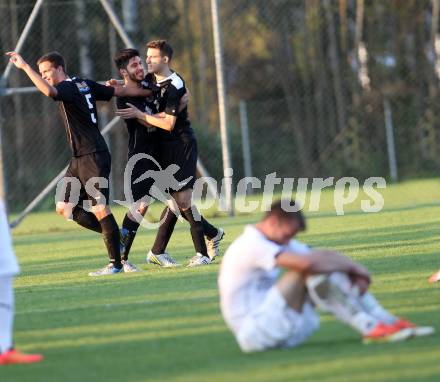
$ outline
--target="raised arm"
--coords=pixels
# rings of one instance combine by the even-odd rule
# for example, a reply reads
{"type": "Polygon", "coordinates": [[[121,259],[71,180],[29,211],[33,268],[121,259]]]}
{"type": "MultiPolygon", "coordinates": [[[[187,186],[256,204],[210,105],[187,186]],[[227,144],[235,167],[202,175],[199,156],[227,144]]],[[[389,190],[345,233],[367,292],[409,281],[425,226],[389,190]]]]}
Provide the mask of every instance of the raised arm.
{"type": "Polygon", "coordinates": [[[56,88],[48,83],[47,81],[42,78],[40,74],[33,70],[31,66],[23,59],[21,55],[14,51],[5,53],[10,57],[10,61],[18,68],[24,71],[40,92],[49,97],[56,97],[58,93],[56,88]]]}

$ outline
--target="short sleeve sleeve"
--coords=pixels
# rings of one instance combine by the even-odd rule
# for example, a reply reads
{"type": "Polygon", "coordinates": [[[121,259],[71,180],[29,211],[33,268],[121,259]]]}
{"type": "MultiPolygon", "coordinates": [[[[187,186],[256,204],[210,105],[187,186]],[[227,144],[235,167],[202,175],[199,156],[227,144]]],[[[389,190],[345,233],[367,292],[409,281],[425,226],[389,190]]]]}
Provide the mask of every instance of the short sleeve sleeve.
{"type": "Polygon", "coordinates": [[[282,252],[284,247],[276,243],[269,240],[255,228],[250,226],[248,226],[240,240],[240,244],[235,249],[245,255],[246,261],[252,268],[258,268],[263,269],[266,271],[270,271],[276,267],[276,256],[282,252]]]}
{"type": "Polygon", "coordinates": [[[91,90],[92,94],[96,101],[109,101],[114,95],[115,91],[113,87],[109,86],[102,85],[93,81],[89,80],[87,82],[91,90]]]}
{"type": "Polygon", "coordinates": [[[300,242],[296,240],[292,240],[289,242],[288,249],[294,252],[299,255],[307,255],[311,252],[311,248],[306,244],[300,242]]]}
{"type": "Polygon", "coordinates": [[[177,116],[178,113],[180,100],[181,98],[185,92],[184,88],[183,88],[179,90],[175,88],[175,87],[171,85],[168,90],[167,102],[166,105],[165,109],[165,113],[169,115],[177,116]]]}
{"type": "Polygon", "coordinates": [[[258,248],[257,256],[255,256],[255,262],[257,266],[267,271],[273,270],[276,266],[276,256],[282,252],[282,248],[278,245],[267,240],[259,240],[257,244],[258,248]]]}
{"type": "Polygon", "coordinates": [[[75,89],[71,81],[62,81],[62,82],[54,86],[57,90],[57,95],[52,98],[56,101],[69,102],[73,102],[75,89]]]}

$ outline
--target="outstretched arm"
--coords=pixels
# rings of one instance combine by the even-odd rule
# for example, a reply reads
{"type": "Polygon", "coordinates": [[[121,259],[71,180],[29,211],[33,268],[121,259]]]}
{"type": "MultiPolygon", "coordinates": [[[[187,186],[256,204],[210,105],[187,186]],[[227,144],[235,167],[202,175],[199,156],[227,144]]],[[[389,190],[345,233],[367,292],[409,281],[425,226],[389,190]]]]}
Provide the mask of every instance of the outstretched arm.
{"type": "Polygon", "coordinates": [[[124,81],[115,79],[111,79],[106,81],[105,85],[109,87],[113,87],[115,92],[114,91],[114,96],[119,97],[149,97],[153,92],[149,89],[145,89],[140,87],[138,88],[124,87],[124,81]]]}
{"type": "Polygon", "coordinates": [[[24,71],[40,92],[49,97],[56,97],[58,93],[56,88],[43,79],[22,57],[21,55],[14,51],[5,53],[10,57],[10,61],[18,68],[24,71]]]}

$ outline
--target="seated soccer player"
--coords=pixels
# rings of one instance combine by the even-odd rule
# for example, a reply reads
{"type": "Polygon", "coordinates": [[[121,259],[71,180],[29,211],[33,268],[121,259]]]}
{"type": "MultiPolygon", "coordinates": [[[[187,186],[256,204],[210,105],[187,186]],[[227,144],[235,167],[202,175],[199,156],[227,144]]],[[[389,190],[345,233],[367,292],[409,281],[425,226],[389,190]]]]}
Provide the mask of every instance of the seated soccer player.
{"type": "Polygon", "coordinates": [[[13,328],[14,305],[13,284],[13,277],[19,272],[19,268],[13,250],[3,201],[0,198],[0,365],[28,363],[34,363],[42,360],[44,356],[37,354],[24,354],[13,348],[12,334],[13,328]]]}
{"type": "Polygon", "coordinates": [[[410,322],[395,316],[382,307],[368,290],[371,276],[365,267],[338,253],[326,250],[312,250],[308,246],[292,239],[298,232],[305,230],[305,220],[301,212],[288,211],[289,201],[279,201],[272,204],[271,208],[258,224],[247,226],[241,236],[234,241],[224,255],[219,276],[219,284],[222,314],[228,326],[232,330],[241,349],[245,352],[261,351],[273,348],[285,348],[297,346],[304,341],[319,328],[319,316],[315,310],[316,306],[331,314],[360,333],[365,342],[380,341],[401,341],[413,336],[431,335],[435,330],[431,327],[418,327],[410,322]],[[285,273],[278,278],[281,268],[287,269],[285,273]]]}

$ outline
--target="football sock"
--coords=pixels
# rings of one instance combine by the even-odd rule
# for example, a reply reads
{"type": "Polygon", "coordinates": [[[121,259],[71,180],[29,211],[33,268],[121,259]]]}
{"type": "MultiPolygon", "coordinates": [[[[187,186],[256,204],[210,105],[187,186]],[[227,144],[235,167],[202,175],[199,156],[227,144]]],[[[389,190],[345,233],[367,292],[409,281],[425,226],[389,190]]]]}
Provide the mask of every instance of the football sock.
{"type": "Polygon", "coordinates": [[[13,327],[14,303],[13,286],[13,277],[9,276],[8,277],[0,276],[0,354],[7,351],[11,350],[13,347],[12,335],[13,327]]]}
{"type": "MultiPolygon", "coordinates": [[[[209,239],[211,239],[215,237],[218,233],[218,232],[217,228],[212,225],[202,216],[201,215],[201,220],[203,227],[204,235],[209,239]]],[[[188,221],[188,219],[185,214],[182,213],[183,218],[188,221]]]]}
{"type": "Polygon", "coordinates": [[[135,238],[137,230],[139,226],[139,223],[130,219],[128,215],[129,214],[126,214],[124,220],[123,219],[122,232],[123,232],[122,239],[124,246],[124,251],[122,254],[122,259],[124,260],[128,260],[128,256],[133,242],[135,238]]]}
{"type": "Polygon", "coordinates": [[[95,215],[91,212],[89,212],[78,206],[77,206],[73,209],[72,213],[72,217],[75,222],[81,226],[90,230],[100,233],[102,232],[101,226],[98,220],[95,215]]]}
{"type": "Polygon", "coordinates": [[[189,222],[190,226],[190,230],[193,242],[196,252],[204,256],[208,257],[206,244],[204,238],[204,229],[201,220],[196,220],[194,217],[193,210],[194,206],[186,210],[179,209],[183,217],[189,222]]]}
{"type": "Polygon", "coordinates": [[[110,261],[117,269],[122,267],[121,261],[120,248],[120,235],[119,228],[112,213],[99,221],[102,229],[102,233],[103,239],[107,249],[110,261]]]}
{"type": "Polygon", "coordinates": [[[338,271],[329,275],[317,275],[308,277],[306,282],[308,291],[311,299],[321,309],[332,314],[341,321],[349,325],[354,329],[364,335],[370,332],[378,323],[378,319],[365,311],[359,300],[357,290],[353,290],[351,283],[347,275],[338,271]]]}
{"type": "Polygon", "coordinates": [[[366,291],[359,299],[365,310],[371,315],[381,321],[387,324],[391,324],[395,323],[398,318],[393,315],[380,305],[380,304],[372,294],[366,291]]]}
{"type": "Polygon", "coordinates": [[[177,217],[175,213],[167,207],[162,211],[160,219],[161,223],[156,236],[155,241],[151,250],[152,253],[158,255],[164,253],[172,234],[174,230],[175,225],[177,221],[177,217]]]}

